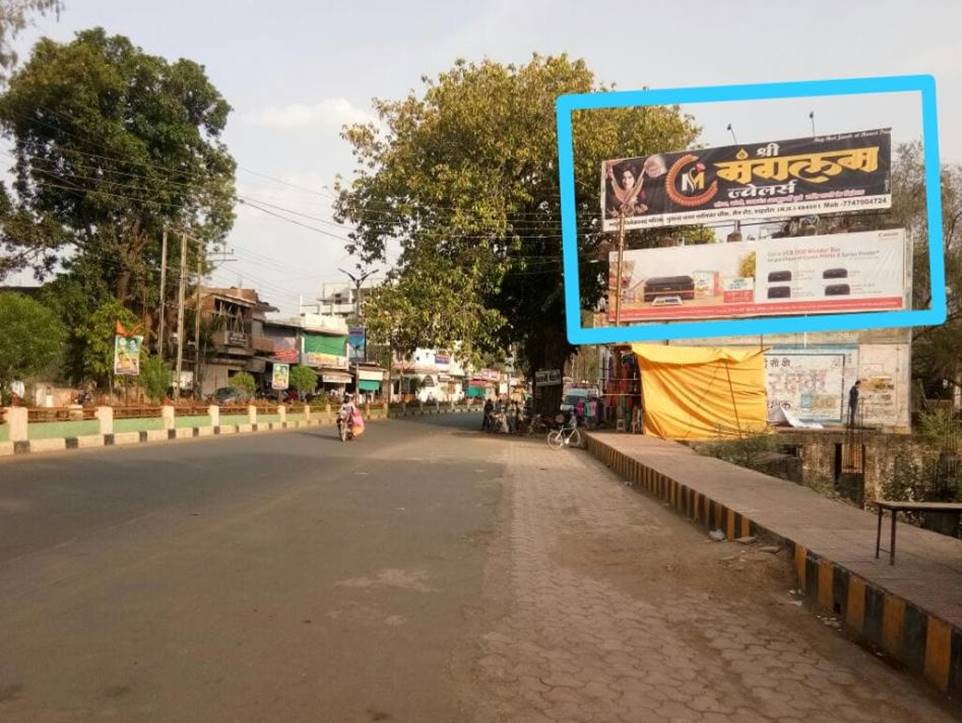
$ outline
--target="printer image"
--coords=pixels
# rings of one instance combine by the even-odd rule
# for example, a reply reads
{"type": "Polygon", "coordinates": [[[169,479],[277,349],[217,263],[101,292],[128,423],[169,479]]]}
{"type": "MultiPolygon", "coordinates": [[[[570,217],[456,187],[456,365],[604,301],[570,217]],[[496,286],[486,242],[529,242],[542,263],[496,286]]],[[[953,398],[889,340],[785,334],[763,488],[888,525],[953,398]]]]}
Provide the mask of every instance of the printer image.
{"type": "Polygon", "coordinates": [[[693,300],[695,293],[695,285],[692,276],[653,277],[644,281],[644,303],[653,303],[658,299],[664,297],[677,297],[682,300],[693,300]]]}

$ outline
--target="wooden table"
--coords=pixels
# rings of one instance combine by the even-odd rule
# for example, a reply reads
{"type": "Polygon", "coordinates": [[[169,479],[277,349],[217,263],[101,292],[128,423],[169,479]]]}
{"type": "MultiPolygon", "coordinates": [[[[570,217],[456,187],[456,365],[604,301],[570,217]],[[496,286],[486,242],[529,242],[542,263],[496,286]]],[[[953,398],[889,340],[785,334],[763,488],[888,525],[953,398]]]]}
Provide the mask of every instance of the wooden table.
{"type": "Polygon", "coordinates": [[[896,524],[897,512],[903,511],[922,512],[962,513],[962,503],[946,502],[919,502],[897,501],[877,501],[878,517],[876,551],[876,558],[879,558],[883,510],[889,510],[891,514],[890,565],[894,565],[896,538],[896,524]]]}

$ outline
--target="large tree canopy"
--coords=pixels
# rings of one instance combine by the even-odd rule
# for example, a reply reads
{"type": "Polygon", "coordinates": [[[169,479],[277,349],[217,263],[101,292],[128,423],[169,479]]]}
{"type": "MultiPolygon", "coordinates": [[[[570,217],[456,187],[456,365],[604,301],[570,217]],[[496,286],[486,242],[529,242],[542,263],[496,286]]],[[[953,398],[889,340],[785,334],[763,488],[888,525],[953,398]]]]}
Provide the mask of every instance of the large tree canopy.
{"type": "MultiPolygon", "coordinates": [[[[459,340],[478,348],[505,347],[509,341],[519,342],[529,367],[560,367],[569,350],[564,331],[555,100],[561,94],[605,90],[582,60],[535,56],[523,66],[460,62],[436,79],[423,78],[423,90],[398,101],[375,100],[380,124],[354,125],[343,134],[353,146],[358,168],[353,182],[341,188],[336,207],[338,217],[356,224],[355,241],[348,246],[364,264],[383,259],[398,242],[401,250],[391,289],[373,297],[368,313],[400,330],[394,338],[408,351],[416,345],[447,347],[459,340]]],[[[586,258],[597,258],[606,247],[597,231],[599,224],[599,175],[602,160],[688,147],[698,130],[677,108],[636,108],[576,113],[572,118],[580,250],[586,258]]],[[[583,264],[581,269],[583,302],[592,307],[600,297],[607,277],[605,265],[583,264]]]]}
{"type": "Polygon", "coordinates": [[[67,250],[65,267],[70,271],[79,257],[92,262],[117,300],[135,310],[155,307],[161,231],[165,227],[186,230],[203,244],[221,240],[233,224],[234,163],[220,139],[230,108],[197,63],[183,59],[173,62],[147,54],[122,36],[109,36],[100,28],[79,33],[74,41],[64,44],[45,38],[37,44],[28,63],[11,77],[8,91],[0,101],[0,121],[5,135],[15,143],[15,197],[0,204],[3,238],[9,252],[6,270],[30,263],[49,268],[61,252],[67,250]]]}
{"type": "Polygon", "coordinates": [[[63,7],[61,0],[0,0],[0,79],[4,78],[6,74],[17,62],[17,54],[11,46],[12,42],[22,30],[26,28],[31,19],[31,15],[53,13],[58,14],[63,7]]]}

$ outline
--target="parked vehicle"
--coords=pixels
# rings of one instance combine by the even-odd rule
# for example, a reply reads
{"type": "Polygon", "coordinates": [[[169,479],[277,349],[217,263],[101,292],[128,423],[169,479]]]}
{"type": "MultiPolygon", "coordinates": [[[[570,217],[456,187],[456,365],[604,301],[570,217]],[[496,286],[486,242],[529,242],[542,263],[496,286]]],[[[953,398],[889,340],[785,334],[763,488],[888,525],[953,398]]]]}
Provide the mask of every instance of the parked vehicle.
{"type": "Polygon", "coordinates": [[[565,426],[557,430],[553,430],[549,432],[546,439],[548,446],[554,449],[560,449],[563,447],[573,447],[580,448],[582,445],[582,437],[578,427],[569,427],[565,426]]]}

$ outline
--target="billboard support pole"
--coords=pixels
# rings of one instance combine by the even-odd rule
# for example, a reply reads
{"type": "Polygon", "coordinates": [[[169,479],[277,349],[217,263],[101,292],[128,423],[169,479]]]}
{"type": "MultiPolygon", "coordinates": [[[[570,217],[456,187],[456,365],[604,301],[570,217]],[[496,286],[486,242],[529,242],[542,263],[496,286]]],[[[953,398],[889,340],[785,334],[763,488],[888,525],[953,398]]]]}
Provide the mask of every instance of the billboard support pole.
{"type": "Polygon", "coordinates": [[[625,217],[623,211],[619,220],[618,243],[617,270],[615,308],[615,326],[621,326],[621,317],[623,261],[624,249],[625,227],[625,217]]]}

